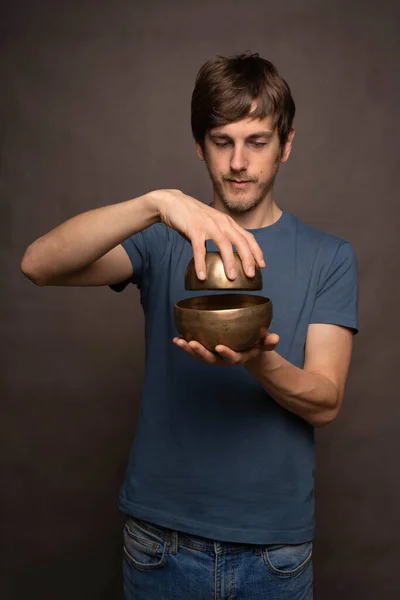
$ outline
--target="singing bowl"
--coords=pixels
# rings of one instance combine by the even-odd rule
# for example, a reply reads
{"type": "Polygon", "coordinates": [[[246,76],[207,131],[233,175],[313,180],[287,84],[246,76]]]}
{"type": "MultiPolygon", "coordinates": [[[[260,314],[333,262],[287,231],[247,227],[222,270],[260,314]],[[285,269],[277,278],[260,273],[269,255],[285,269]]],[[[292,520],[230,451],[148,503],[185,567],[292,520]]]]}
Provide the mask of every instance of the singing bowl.
{"type": "Polygon", "coordinates": [[[245,274],[240,256],[237,252],[234,252],[235,266],[237,272],[237,276],[234,280],[230,280],[225,273],[222,257],[219,252],[207,252],[205,257],[206,267],[206,279],[202,280],[198,279],[195,269],[194,258],[189,261],[185,275],[185,288],[188,290],[246,290],[253,291],[262,289],[262,277],[260,267],[255,263],[255,273],[254,277],[249,277],[245,274]]]}
{"type": "Polygon", "coordinates": [[[255,345],[261,338],[264,332],[269,329],[272,319],[272,303],[270,299],[261,296],[249,294],[221,294],[196,297],[185,299],[176,303],[174,309],[174,316],[176,328],[182,337],[188,342],[194,340],[206,347],[210,351],[214,352],[217,345],[223,345],[240,352],[248,349],[255,345]]]}

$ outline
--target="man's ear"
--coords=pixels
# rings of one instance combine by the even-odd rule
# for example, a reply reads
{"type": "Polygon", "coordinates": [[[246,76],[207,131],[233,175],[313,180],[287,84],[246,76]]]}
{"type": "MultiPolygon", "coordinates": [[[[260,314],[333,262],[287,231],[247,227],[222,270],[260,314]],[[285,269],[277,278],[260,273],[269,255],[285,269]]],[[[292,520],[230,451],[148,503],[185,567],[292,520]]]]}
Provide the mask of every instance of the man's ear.
{"type": "Polygon", "coordinates": [[[283,163],[287,161],[290,155],[292,147],[293,139],[295,135],[295,131],[294,127],[292,127],[288,135],[288,137],[282,152],[281,161],[283,163]]]}
{"type": "Polygon", "coordinates": [[[197,155],[200,160],[204,161],[204,154],[203,150],[201,146],[197,141],[196,144],[196,151],[197,155]]]}

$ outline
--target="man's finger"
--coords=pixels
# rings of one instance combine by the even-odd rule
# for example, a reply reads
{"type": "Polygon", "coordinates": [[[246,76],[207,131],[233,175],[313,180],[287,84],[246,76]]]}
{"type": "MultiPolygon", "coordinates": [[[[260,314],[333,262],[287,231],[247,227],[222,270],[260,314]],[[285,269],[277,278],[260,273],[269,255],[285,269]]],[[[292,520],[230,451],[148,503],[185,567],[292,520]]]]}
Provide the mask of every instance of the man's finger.
{"type": "Polygon", "coordinates": [[[194,358],[198,358],[193,350],[185,340],[181,338],[173,338],[173,342],[180,348],[188,354],[194,358]]]}
{"type": "Polygon", "coordinates": [[[223,345],[218,345],[215,349],[219,356],[221,356],[223,361],[227,364],[236,364],[240,362],[241,356],[240,354],[223,345]]]}
{"type": "Polygon", "coordinates": [[[207,274],[206,263],[205,259],[206,251],[205,241],[204,236],[197,235],[192,238],[191,243],[193,248],[194,256],[195,269],[198,279],[203,280],[206,278],[207,274]]]}
{"type": "Polygon", "coordinates": [[[272,350],[276,347],[280,340],[280,338],[278,334],[270,333],[272,334],[267,334],[263,340],[262,345],[263,350],[272,350]]]}
{"type": "Polygon", "coordinates": [[[253,255],[260,268],[264,268],[266,265],[264,257],[263,252],[256,239],[254,234],[242,229],[232,218],[232,224],[246,239],[253,255]]]}
{"type": "Polygon", "coordinates": [[[255,269],[255,258],[249,245],[248,240],[242,233],[240,230],[233,226],[230,226],[228,230],[225,231],[225,233],[228,237],[231,243],[235,245],[238,254],[241,260],[242,266],[245,273],[248,277],[254,277],[255,269]]]}
{"type": "Polygon", "coordinates": [[[201,359],[209,364],[214,364],[219,360],[213,353],[209,351],[203,346],[199,343],[195,341],[190,341],[189,345],[191,349],[194,353],[196,357],[201,359]]]}
{"type": "Polygon", "coordinates": [[[236,264],[231,241],[229,239],[220,229],[216,229],[215,235],[213,235],[213,240],[219,250],[222,260],[224,267],[225,273],[228,279],[233,280],[237,277],[237,273],[236,264]]]}

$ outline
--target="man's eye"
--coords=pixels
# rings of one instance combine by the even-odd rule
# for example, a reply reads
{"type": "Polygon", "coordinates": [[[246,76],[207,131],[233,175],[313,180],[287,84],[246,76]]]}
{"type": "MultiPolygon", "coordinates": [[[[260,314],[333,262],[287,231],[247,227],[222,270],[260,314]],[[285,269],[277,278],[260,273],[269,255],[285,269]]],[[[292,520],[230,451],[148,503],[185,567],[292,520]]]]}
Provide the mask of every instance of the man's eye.
{"type": "Polygon", "coordinates": [[[255,141],[250,143],[252,144],[252,145],[257,148],[261,148],[265,146],[266,146],[266,142],[259,142],[255,141]]]}
{"type": "Polygon", "coordinates": [[[230,143],[226,141],[215,141],[215,145],[219,147],[224,147],[228,145],[230,143]]]}

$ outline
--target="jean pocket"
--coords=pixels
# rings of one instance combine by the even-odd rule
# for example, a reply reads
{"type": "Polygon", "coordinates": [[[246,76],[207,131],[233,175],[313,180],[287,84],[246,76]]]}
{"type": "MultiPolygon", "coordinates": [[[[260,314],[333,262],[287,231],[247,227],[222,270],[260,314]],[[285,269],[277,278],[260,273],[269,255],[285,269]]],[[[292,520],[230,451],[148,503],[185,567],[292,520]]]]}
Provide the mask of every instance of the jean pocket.
{"type": "Polygon", "coordinates": [[[164,566],[166,560],[168,545],[170,543],[148,530],[142,522],[138,523],[134,518],[128,518],[124,528],[124,553],[128,563],[137,569],[142,571],[160,568],[164,566]]]}
{"type": "Polygon", "coordinates": [[[285,545],[267,546],[263,548],[262,553],[265,564],[269,571],[278,576],[291,577],[295,576],[303,572],[310,563],[312,559],[313,543],[310,541],[305,543],[292,545],[285,545]]]}

